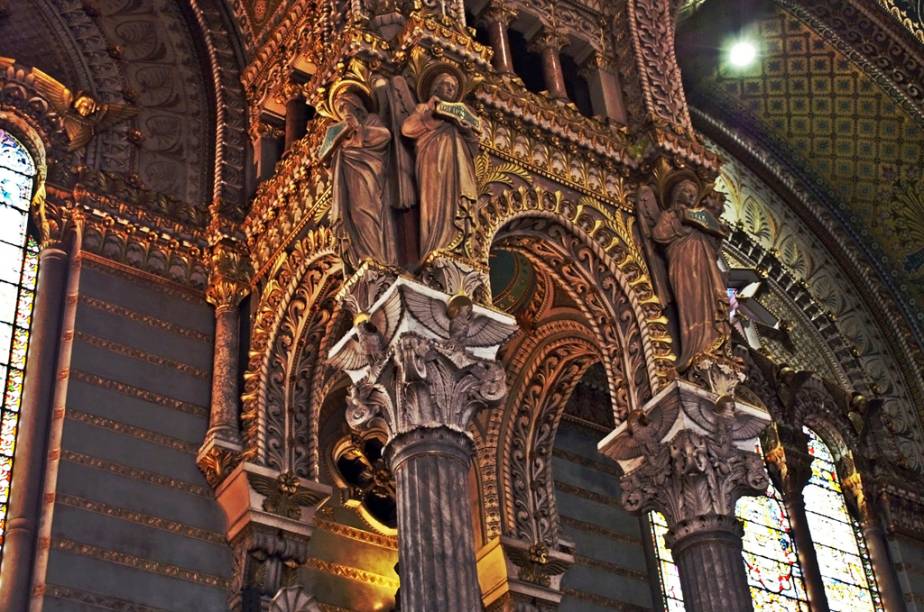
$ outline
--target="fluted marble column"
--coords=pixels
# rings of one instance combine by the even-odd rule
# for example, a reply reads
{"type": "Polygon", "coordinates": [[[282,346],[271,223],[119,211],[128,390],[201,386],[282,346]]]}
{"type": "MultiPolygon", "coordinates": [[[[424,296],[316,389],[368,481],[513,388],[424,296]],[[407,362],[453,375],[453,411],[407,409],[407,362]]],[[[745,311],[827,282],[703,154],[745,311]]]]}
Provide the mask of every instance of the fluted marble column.
{"type": "Polygon", "coordinates": [[[9,511],[4,539],[3,571],[0,583],[0,609],[15,612],[25,611],[29,600],[41,501],[49,425],[55,388],[56,370],[62,311],[68,275],[68,254],[59,243],[45,243],[40,253],[35,303],[33,308],[31,334],[27,359],[28,366],[24,382],[18,435],[14,459],[15,465],[10,494],[9,511]]]}
{"type": "MultiPolygon", "coordinates": [[[[467,478],[475,447],[466,430],[476,410],[500,401],[506,393],[505,372],[495,358],[499,345],[517,329],[513,318],[477,305],[457,287],[434,288],[385,271],[363,268],[346,282],[347,292],[341,298],[354,315],[355,327],[330,350],[329,362],[345,371],[353,382],[347,401],[346,420],[355,430],[377,424],[389,432],[384,454],[396,481],[402,609],[465,612],[481,609],[467,478]]],[[[453,276],[463,278],[465,271],[453,276]]]]}
{"type": "Polygon", "coordinates": [[[452,596],[451,610],[480,610],[481,596],[477,578],[470,507],[466,498],[468,490],[467,477],[475,447],[467,434],[442,426],[417,428],[393,438],[388,445],[386,458],[395,476],[401,574],[402,609],[412,610],[443,609],[451,609],[446,597],[452,596]]]}
{"type": "Polygon", "coordinates": [[[567,100],[568,96],[561,64],[560,53],[565,44],[566,40],[552,28],[548,26],[544,26],[532,43],[531,48],[541,55],[543,73],[546,89],[550,97],[556,100],[567,100]]]}
{"type": "Polygon", "coordinates": [[[769,483],[761,458],[755,451],[757,437],[769,421],[769,416],[760,408],[738,401],[727,395],[719,396],[694,384],[680,380],[668,385],[642,408],[630,413],[626,421],[598,444],[600,451],[619,463],[625,474],[621,480],[621,504],[627,511],[640,513],[656,509],[665,516],[669,529],[666,540],[677,564],[686,608],[692,612],[737,611],[752,610],[752,605],[742,558],[741,528],[735,516],[735,504],[742,495],[762,495],[769,483]]]}
{"type": "Polygon", "coordinates": [[[510,74],[514,73],[513,59],[509,41],[508,30],[509,25],[516,15],[516,11],[505,2],[494,0],[483,13],[483,20],[487,28],[493,53],[492,63],[496,71],[503,74],[510,74]]]}
{"type": "Polygon", "coordinates": [[[808,522],[802,491],[811,478],[812,457],[808,454],[807,437],[803,432],[784,425],[774,424],[769,431],[771,442],[765,453],[769,474],[777,489],[781,492],[792,530],[807,595],[813,612],[827,612],[829,606],[808,522]]]}

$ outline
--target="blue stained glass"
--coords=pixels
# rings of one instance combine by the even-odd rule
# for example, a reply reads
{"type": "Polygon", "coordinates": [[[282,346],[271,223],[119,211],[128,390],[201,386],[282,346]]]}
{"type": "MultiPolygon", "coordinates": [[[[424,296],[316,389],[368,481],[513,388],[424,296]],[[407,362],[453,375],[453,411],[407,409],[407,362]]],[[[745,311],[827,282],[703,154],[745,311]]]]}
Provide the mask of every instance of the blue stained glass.
{"type": "Polygon", "coordinates": [[[2,387],[2,402],[0,406],[0,561],[2,557],[3,538],[5,531],[8,498],[13,470],[13,459],[29,340],[38,264],[37,245],[27,234],[29,204],[34,186],[35,164],[25,147],[9,133],[0,129],[0,383],[2,387]]]}

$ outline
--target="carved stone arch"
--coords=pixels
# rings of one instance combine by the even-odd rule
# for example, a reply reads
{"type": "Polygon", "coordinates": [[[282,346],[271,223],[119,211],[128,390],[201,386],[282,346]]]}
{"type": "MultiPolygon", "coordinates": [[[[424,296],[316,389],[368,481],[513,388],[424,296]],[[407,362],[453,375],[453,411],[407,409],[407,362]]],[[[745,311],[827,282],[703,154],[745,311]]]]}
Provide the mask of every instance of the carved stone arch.
{"type": "Polygon", "coordinates": [[[530,543],[557,549],[559,542],[559,523],[551,474],[551,454],[557,429],[567,401],[588,367],[599,360],[599,350],[590,331],[574,321],[549,324],[545,333],[520,346],[518,353],[525,354],[524,363],[514,365],[517,376],[511,383],[499,440],[496,466],[501,480],[503,532],[530,543]]]}
{"type": "Polygon", "coordinates": [[[813,430],[824,440],[838,461],[859,451],[860,441],[850,421],[841,409],[840,402],[817,376],[812,376],[800,386],[794,397],[790,411],[794,425],[800,429],[805,425],[813,430]]]}
{"type": "Polygon", "coordinates": [[[328,382],[329,376],[323,362],[333,326],[337,320],[338,307],[334,298],[342,283],[342,269],[337,240],[330,230],[324,228],[310,232],[295,245],[268,280],[261,297],[251,337],[250,361],[245,376],[242,418],[244,425],[244,455],[250,461],[307,478],[316,478],[318,469],[316,442],[317,424],[313,414],[325,397],[319,393],[328,382]]]}

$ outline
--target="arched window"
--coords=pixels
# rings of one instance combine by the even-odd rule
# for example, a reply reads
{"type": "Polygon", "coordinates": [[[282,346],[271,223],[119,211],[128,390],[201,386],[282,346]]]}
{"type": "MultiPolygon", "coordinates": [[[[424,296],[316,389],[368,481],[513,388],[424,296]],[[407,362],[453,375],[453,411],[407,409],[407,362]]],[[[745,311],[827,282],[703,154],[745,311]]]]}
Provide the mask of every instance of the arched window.
{"type": "Polygon", "coordinates": [[[2,555],[13,463],[13,458],[30,331],[30,326],[38,263],[38,245],[27,233],[28,215],[36,172],[34,161],[24,146],[8,132],[0,130],[0,379],[2,398],[0,405],[0,560],[2,555]]]}
{"type": "Polygon", "coordinates": [[[835,466],[834,457],[827,445],[811,429],[803,428],[808,438],[809,453],[813,457],[811,478],[803,493],[809,527],[818,560],[827,599],[832,611],[854,611],[882,609],[862,535],[848,512],[845,500],[835,466]]]}

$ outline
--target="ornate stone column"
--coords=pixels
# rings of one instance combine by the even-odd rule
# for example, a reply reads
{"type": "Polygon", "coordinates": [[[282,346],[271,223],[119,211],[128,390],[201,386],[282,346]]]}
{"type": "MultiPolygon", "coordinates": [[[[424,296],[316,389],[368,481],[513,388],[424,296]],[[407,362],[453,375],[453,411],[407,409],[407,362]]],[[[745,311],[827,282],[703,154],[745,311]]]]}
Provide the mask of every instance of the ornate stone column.
{"type": "Polygon", "coordinates": [[[307,132],[307,124],[309,116],[309,110],[305,99],[300,93],[293,91],[286,102],[285,113],[284,150],[288,151],[295,142],[304,137],[307,132]]]}
{"type": "Polygon", "coordinates": [[[511,22],[516,16],[516,10],[505,2],[495,0],[489,4],[482,16],[484,22],[487,28],[493,53],[492,63],[496,71],[502,74],[514,74],[513,60],[507,30],[511,22]]]}
{"type": "Polygon", "coordinates": [[[258,182],[266,180],[272,176],[281,152],[284,133],[281,129],[264,121],[259,121],[254,128],[256,135],[253,141],[254,155],[254,163],[256,167],[256,175],[258,182]]]}
{"type": "Polygon", "coordinates": [[[849,509],[860,524],[875,577],[884,608],[890,612],[904,612],[907,608],[900,583],[891,556],[881,518],[880,505],[875,490],[875,485],[864,481],[863,477],[854,465],[850,457],[845,457],[838,466],[838,471],[847,476],[842,476],[843,489],[846,495],[849,509]]]}
{"type": "Polygon", "coordinates": [[[463,612],[481,609],[481,597],[477,577],[467,480],[475,445],[466,430],[477,409],[500,401],[506,393],[505,370],[495,359],[499,345],[517,329],[512,317],[475,304],[465,293],[439,291],[418,282],[380,270],[372,270],[367,263],[346,284],[341,297],[354,316],[354,328],[330,350],[330,362],[345,371],[353,382],[348,398],[347,421],[356,430],[375,423],[384,426],[388,434],[385,456],[396,482],[402,610],[436,609],[463,612]]]}
{"type": "Polygon", "coordinates": [[[807,594],[812,610],[822,612],[830,610],[820,570],[809,527],[802,491],[811,478],[811,466],[813,458],[808,454],[807,437],[803,432],[784,425],[774,424],[767,429],[770,442],[765,450],[765,456],[770,476],[782,496],[792,529],[807,594]]]}
{"type": "Polygon", "coordinates": [[[215,326],[211,400],[209,428],[204,442],[197,456],[197,463],[211,485],[216,486],[240,460],[241,444],[238,420],[240,395],[239,386],[240,329],[239,304],[249,291],[247,259],[239,246],[230,240],[222,240],[213,246],[209,283],[205,299],[215,307],[215,326]]]}
{"type": "Polygon", "coordinates": [[[587,80],[590,92],[591,102],[595,113],[609,118],[621,124],[627,124],[625,105],[622,98],[622,91],[617,67],[611,65],[609,61],[598,52],[594,52],[582,69],[582,75],[587,80]]]}
{"type": "Polygon", "coordinates": [[[755,451],[757,437],[771,419],[763,410],[727,395],[719,396],[687,381],[678,380],[662,390],[642,408],[630,413],[626,421],[598,444],[600,451],[620,464],[625,473],[621,480],[621,503],[627,511],[640,513],[656,509],[665,516],[669,529],[666,540],[678,566],[685,604],[690,611],[751,610],[752,605],[742,558],[741,527],[735,516],[735,504],[741,496],[762,494],[769,482],[760,457],[755,451]]]}
{"type": "Polygon", "coordinates": [[[552,99],[566,101],[568,96],[561,64],[560,55],[561,50],[566,44],[566,39],[551,26],[545,25],[532,41],[530,48],[541,55],[544,80],[549,95],[552,99]]]}
{"type": "Polygon", "coordinates": [[[68,255],[62,242],[55,240],[44,240],[41,245],[35,302],[33,307],[31,333],[27,358],[28,365],[24,381],[18,434],[14,459],[15,467],[12,480],[6,531],[4,538],[3,579],[0,583],[0,609],[15,612],[25,611],[29,600],[45,468],[49,426],[57,377],[56,373],[62,313],[68,274],[68,255]]]}

